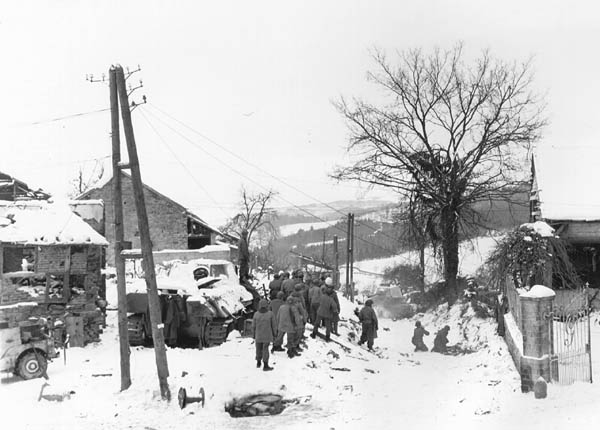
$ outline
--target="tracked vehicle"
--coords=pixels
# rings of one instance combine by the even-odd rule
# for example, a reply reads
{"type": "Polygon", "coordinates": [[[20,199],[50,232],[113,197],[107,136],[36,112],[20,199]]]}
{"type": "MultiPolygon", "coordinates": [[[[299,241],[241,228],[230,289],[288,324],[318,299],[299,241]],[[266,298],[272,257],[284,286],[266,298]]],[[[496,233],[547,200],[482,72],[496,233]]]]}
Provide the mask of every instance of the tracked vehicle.
{"type": "MultiPolygon", "coordinates": [[[[226,260],[197,259],[186,262],[176,260],[157,266],[157,282],[165,342],[170,346],[196,346],[200,348],[219,345],[225,341],[229,333],[234,329],[243,329],[244,320],[253,315],[253,294],[244,286],[239,283],[234,265],[226,260]]],[[[147,294],[144,279],[139,279],[128,285],[127,303],[129,344],[133,346],[144,345],[151,342],[151,332],[147,294]]]]}

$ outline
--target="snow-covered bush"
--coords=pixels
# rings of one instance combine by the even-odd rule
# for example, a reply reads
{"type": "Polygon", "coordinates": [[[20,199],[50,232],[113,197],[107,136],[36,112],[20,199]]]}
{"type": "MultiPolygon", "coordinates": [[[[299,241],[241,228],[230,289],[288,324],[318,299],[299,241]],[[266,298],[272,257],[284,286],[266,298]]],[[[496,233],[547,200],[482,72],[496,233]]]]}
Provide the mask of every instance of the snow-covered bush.
{"type": "Polygon", "coordinates": [[[506,235],[498,244],[487,260],[484,271],[488,274],[490,283],[500,289],[507,278],[513,281],[515,287],[528,289],[537,283],[542,284],[547,277],[544,271],[551,270],[553,286],[560,288],[573,288],[582,284],[569,258],[567,252],[567,244],[557,236],[553,236],[553,230],[545,223],[537,222],[522,225],[506,235]]]}

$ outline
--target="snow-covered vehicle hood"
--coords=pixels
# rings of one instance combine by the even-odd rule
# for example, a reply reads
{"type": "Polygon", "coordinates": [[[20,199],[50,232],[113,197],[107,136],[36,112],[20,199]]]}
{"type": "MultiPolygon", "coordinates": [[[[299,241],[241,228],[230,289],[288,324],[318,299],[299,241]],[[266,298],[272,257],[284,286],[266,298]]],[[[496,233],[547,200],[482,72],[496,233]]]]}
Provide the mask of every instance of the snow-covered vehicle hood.
{"type": "MultiPolygon", "coordinates": [[[[217,302],[219,306],[225,307],[229,312],[233,314],[244,309],[246,304],[252,301],[253,297],[251,293],[247,291],[245,287],[239,284],[233,263],[223,260],[197,259],[186,262],[175,260],[166,262],[156,267],[156,276],[158,289],[160,294],[176,294],[188,296],[187,301],[205,303],[209,301],[217,302]],[[204,269],[207,276],[195,280],[194,272],[201,268],[204,269]]],[[[146,292],[145,280],[139,278],[128,284],[126,292],[146,292]]]]}

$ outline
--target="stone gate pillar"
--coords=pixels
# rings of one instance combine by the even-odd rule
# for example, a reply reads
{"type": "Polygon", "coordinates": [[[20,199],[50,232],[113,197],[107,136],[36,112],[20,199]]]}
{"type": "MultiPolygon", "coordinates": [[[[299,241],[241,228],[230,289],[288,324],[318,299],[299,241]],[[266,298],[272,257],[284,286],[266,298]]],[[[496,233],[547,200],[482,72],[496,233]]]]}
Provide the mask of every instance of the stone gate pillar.
{"type": "Polygon", "coordinates": [[[552,335],[551,320],[547,316],[552,310],[555,294],[553,290],[547,287],[540,285],[535,285],[527,292],[520,295],[521,311],[522,318],[523,354],[521,361],[521,371],[522,379],[530,378],[531,384],[531,388],[538,377],[542,376],[545,380],[549,382],[551,377],[550,370],[550,356],[552,352],[552,335]]]}

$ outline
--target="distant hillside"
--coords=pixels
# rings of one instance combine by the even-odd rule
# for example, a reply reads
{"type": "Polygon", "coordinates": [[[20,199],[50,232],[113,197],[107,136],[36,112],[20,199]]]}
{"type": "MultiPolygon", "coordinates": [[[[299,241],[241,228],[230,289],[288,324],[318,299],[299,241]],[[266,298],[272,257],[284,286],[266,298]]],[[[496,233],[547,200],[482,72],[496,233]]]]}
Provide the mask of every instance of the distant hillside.
{"type": "Polygon", "coordinates": [[[335,221],[345,217],[349,212],[354,213],[357,217],[369,213],[394,207],[398,204],[392,201],[378,200],[363,200],[351,201],[346,200],[342,201],[336,201],[324,204],[317,203],[295,207],[289,207],[279,208],[276,210],[278,217],[276,221],[276,226],[327,221],[335,221]]]}
{"type": "MultiPolygon", "coordinates": [[[[325,256],[325,261],[333,265],[333,236],[338,235],[339,253],[339,260],[342,264],[346,258],[346,237],[347,225],[345,217],[324,205],[309,205],[304,207],[312,213],[318,213],[320,218],[330,221],[325,223],[316,217],[302,216],[296,208],[285,209],[277,220],[277,225],[280,229],[281,235],[268,249],[258,250],[259,258],[263,260],[262,264],[272,264],[283,267],[295,267],[298,259],[289,250],[320,260],[325,256]]],[[[412,245],[404,240],[405,234],[402,226],[394,223],[393,214],[400,210],[398,204],[379,201],[357,202],[340,201],[329,204],[341,211],[355,213],[355,236],[354,257],[356,261],[393,256],[411,249],[412,245]]],[[[516,192],[511,203],[497,200],[478,203],[474,208],[479,215],[478,223],[480,226],[473,231],[461,234],[461,240],[485,235],[491,231],[505,231],[529,220],[528,192],[516,192]]]]}

